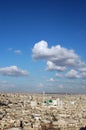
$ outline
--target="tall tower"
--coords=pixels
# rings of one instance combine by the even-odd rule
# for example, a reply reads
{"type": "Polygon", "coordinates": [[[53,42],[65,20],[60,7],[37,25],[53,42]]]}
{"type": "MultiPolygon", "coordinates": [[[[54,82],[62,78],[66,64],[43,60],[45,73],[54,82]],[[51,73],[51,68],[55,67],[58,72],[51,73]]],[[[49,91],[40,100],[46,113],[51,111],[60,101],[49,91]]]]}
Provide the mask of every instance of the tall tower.
{"type": "Polygon", "coordinates": [[[43,104],[45,100],[45,91],[43,91],[43,104]]]}

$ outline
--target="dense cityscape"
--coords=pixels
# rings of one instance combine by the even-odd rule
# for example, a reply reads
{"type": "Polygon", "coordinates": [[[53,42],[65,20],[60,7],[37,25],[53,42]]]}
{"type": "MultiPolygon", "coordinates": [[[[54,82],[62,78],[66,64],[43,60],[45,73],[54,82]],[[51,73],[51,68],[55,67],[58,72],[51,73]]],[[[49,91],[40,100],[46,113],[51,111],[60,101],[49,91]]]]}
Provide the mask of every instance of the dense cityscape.
{"type": "Polygon", "coordinates": [[[18,129],[27,130],[82,130],[79,128],[86,128],[86,95],[64,94],[46,94],[44,91],[43,94],[39,94],[21,93],[0,93],[0,130],[20,130],[18,129]]]}

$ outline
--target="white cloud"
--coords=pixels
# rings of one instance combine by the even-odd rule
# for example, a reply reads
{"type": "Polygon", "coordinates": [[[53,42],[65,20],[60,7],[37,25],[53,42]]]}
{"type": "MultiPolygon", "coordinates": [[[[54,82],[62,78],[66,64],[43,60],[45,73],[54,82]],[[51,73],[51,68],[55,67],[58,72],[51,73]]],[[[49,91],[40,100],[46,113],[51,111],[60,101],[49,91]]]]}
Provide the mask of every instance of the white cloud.
{"type": "Polygon", "coordinates": [[[56,82],[56,80],[52,78],[51,77],[50,79],[46,81],[50,82],[56,82]]]}
{"type": "Polygon", "coordinates": [[[69,78],[80,78],[80,77],[77,71],[72,69],[72,71],[71,69],[68,73],[67,71],[66,77],[69,78]]]}
{"type": "Polygon", "coordinates": [[[22,54],[22,51],[20,50],[14,50],[14,53],[17,54],[22,54]]]}
{"type": "Polygon", "coordinates": [[[10,67],[0,68],[0,75],[5,76],[12,76],[16,77],[23,76],[27,76],[28,74],[28,72],[24,70],[19,69],[17,66],[8,66],[10,67]]]}
{"type": "Polygon", "coordinates": [[[14,50],[13,48],[8,48],[8,51],[10,51],[16,54],[22,54],[22,51],[18,49],[14,50]]]}
{"type": "Polygon", "coordinates": [[[35,44],[32,50],[33,54],[33,58],[36,59],[44,59],[48,61],[51,61],[54,65],[56,69],[56,65],[58,68],[58,66],[63,67],[69,66],[69,67],[73,66],[77,66],[79,63],[80,62],[79,57],[74,51],[75,50],[69,50],[60,46],[60,45],[53,46],[50,48],[49,49],[48,44],[47,42],[42,40],[42,41],[39,42],[35,44]]]}
{"type": "Polygon", "coordinates": [[[36,59],[45,59],[53,62],[57,65],[58,63],[58,67],[60,64],[61,66],[64,65],[70,65],[68,66],[73,65],[74,66],[75,65],[75,61],[77,61],[79,57],[77,54],[75,54],[74,50],[69,50],[60,46],[60,45],[53,46],[50,48],[48,47],[48,43],[45,41],[41,41],[37,43],[36,43],[33,48],[32,50],[33,54],[33,58],[36,59]]]}
{"type": "Polygon", "coordinates": [[[33,50],[32,48],[33,56],[34,59],[39,59],[43,58],[43,59],[47,57],[45,56],[49,56],[48,45],[46,41],[41,41],[35,44],[33,50]]]}
{"type": "Polygon", "coordinates": [[[46,66],[47,64],[46,70],[62,71],[62,72],[66,70],[67,72],[69,69],[73,69],[65,75],[67,76],[65,77],[70,78],[76,78],[85,77],[86,67],[86,63],[82,62],[79,55],[75,53],[75,51],[74,50],[65,48],[59,45],[48,47],[48,43],[46,41],[42,40],[35,44],[32,50],[32,57],[37,60],[40,59],[45,60],[46,62],[46,66]],[[79,74],[82,73],[81,75],[79,74]]]}
{"type": "Polygon", "coordinates": [[[47,61],[47,66],[46,70],[55,70],[59,71],[63,71],[67,68],[64,66],[59,66],[55,65],[52,61],[47,61]]]}
{"type": "Polygon", "coordinates": [[[79,69],[81,73],[82,72],[86,72],[86,67],[83,67],[79,69]]]}

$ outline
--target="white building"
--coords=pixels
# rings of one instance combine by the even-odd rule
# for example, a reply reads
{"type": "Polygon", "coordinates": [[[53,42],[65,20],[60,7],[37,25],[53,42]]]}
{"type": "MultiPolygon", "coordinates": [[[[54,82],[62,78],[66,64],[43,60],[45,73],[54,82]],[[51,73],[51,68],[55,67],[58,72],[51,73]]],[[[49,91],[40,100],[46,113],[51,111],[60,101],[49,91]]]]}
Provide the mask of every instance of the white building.
{"type": "Polygon", "coordinates": [[[37,102],[35,101],[31,101],[31,107],[34,108],[37,106],[37,102]]]}

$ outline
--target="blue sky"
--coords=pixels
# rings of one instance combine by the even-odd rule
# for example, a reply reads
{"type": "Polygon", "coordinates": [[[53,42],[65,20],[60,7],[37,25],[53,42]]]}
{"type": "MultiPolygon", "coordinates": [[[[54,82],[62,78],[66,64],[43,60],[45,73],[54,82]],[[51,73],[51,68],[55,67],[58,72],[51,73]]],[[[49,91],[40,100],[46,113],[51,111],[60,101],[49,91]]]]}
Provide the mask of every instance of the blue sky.
{"type": "Polygon", "coordinates": [[[0,66],[0,91],[8,91],[17,92],[21,91],[26,92],[44,92],[42,91],[51,92],[73,92],[86,93],[86,53],[85,55],[86,47],[85,48],[86,40],[86,0],[70,0],[72,1],[66,0],[4,0],[0,2],[0,61],[1,59],[0,66]]]}

